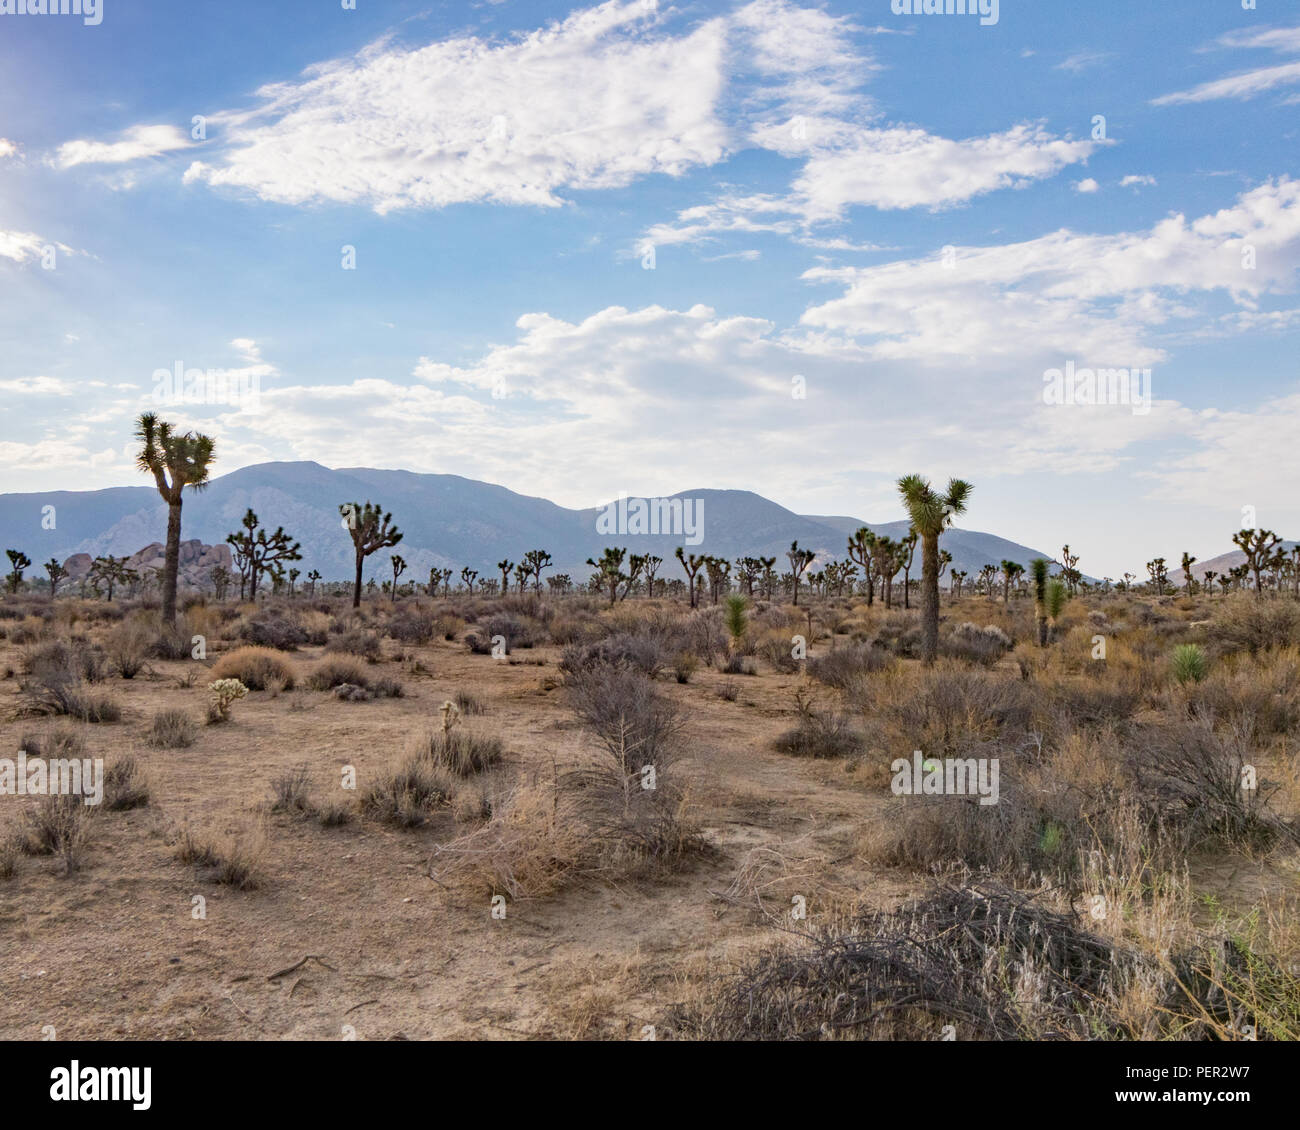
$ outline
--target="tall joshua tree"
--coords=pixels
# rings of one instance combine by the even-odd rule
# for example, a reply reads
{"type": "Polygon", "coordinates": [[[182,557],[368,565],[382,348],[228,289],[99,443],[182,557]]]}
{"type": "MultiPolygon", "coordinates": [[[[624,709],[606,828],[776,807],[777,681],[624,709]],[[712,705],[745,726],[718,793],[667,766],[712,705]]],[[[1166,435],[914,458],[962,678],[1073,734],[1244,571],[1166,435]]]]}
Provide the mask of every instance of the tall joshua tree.
{"type": "Polygon", "coordinates": [[[58,584],[67,576],[66,569],[54,558],[43,565],[49,577],[51,588],[51,602],[56,598],[58,584]]]}
{"type": "Polygon", "coordinates": [[[1003,576],[1003,590],[1004,604],[1009,604],[1009,597],[1011,586],[1015,583],[1018,576],[1024,572],[1024,566],[1014,561],[1003,559],[1001,563],[1001,568],[1003,576]]]}
{"type": "Polygon", "coordinates": [[[515,567],[515,563],[510,561],[508,558],[497,563],[496,567],[501,573],[501,590],[503,595],[509,594],[509,579],[511,572],[515,567]]]}
{"type": "Polygon", "coordinates": [[[863,526],[849,539],[847,549],[850,560],[862,566],[864,575],[868,608],[874,604],[875,573],[873,572],[874,556],[877,545],[876,535],[867,527],[863,526]]]}
{"type": "Polygon", "coordinates": [[[407,569],[407,564],[404,558],[397,554],[393,554],[390,559],[390,563],[393,573],[393,579],[391,593],[392,602],[395,603],[398,586],[398,580],[400,576],[407,569]]]}
{"type": "Polygon", "coordinates": [[[140,444],[137,460],[138,470],[153,476],[159,493],[169,507],[161,611],[163,624],[168,627],[174,625],[176,613],[183,492],[186,486],[199,491],[208,484],[216,445],[211,437],[195,432],[176,433],[170,423],[159,420],[154,413],[145,413],[138,418],[135,438],[140,444]]]}
{"type": "Polygon", "coordinates": [[[6,553],[11,565],[11,572],[7,575],[6,579],[10,593],[16,594],[21,589],[23,582],[23,573],[32,563],[30,558],[20,550],[8,549],[6,553]]]}
{"type": "Polygon", "coordinates": [[[392,523],[392,513],[383,513],[380,508],[368,501],[363,505],[356,503],[346,503],[339,506],[344,525],[353,540],[355,552],[355,577],[353,607],[360,608],[364,559],[380,549],[397,545],[404,536],[392,523]]]}
{"type": "Polygon", "coordinates": [[[1185,594],[1189,596],[1192,594],[1194,586],[1194,580],[1192,572],[1192,565],[1197,559],[1186,551],[1182,552],[1181,566],[1184,576],[1185,594]]]}
{"type": "Polygon", "coordinates": [[[913,526],[902,541],[901,546],[901,561],[904,578],[905,609],[910,609],[910,570],[912,566],[915,549],[918,539],[918,533],[913,526]]]}
{"type": "Polygon", "coordinates": [[[550,567],[553,563],[551,555],[546,551],[539,549],[527,551],[524,558],[523,564],[534,579],[536,592],[541,592],[541,577],[543,570],[550,567]]]}
{"type": "Polygon", "coordinates": [[[964,512],[972,487],[967,481],[950,479],[945,492],[939,493],[923,476],[912,474],[899,479],[898,486],[912,525],[921,539],[922,549],[922,658],[927,665],[932,664],[937,654],[939,610],[938,572],[939,568],[939,537],[952,523],[954,517],[964,512]]]}

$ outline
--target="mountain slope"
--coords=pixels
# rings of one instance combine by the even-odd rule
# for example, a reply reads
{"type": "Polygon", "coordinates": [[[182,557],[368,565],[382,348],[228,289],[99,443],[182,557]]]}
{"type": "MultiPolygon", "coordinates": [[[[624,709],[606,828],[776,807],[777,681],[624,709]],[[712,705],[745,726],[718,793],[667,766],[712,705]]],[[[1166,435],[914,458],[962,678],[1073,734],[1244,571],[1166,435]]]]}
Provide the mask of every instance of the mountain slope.
{"type": "MultiPolygon", "coordinates": [[[[504,557],[517,562],[529,548],[547,549],[555,561],[553,570],[584,579],[590,571],[584,562],[610,544],[664,557],[663,577],[681,574],[672,558],[676,547],[687,543],[686,532],[648,534],[602,533],[598,527],[603,508],[572,510],[498,486],[452,475],[360,468],[329,469],[313,462],[277,462],[246,467],[214,479],[204,491],[185,494],[182,537],[219,545],[251,506],[270,529],[281,525],[303,545],[302,573],[318,568],[327,579],[351,576],[352,548],[338,511],[340,503],[374,501],[390,512],[405,536],[396,551],[409,563],[405,579],[426,580],[430,567],[473,568],[483,576],[497,576],[496,562],[504,557]]],[[[53,492],[0,495],[0,539],[3,547],[21,548],[37,563],[78,553],[128,555],[165,538],[167,510],[152,485],[81,492],[53,492]],[[54,529],[42,528],[43,507],[54,506],[54,529]]],[[[671,496],[699,507],[703,540],[686,546],[688,552],[721,556],[776,556],[781,569],[792,540],[818,553],[821,560],[844,559],[847,535],[866,523],[854,518],[803,516],[750,491],[698,489],[671,496]]],[[[988,534],[953,529],[940,542],[954,557],[954,567],[974,574],[987,562],[997,564],[1005,557],[1026,563],[1042,553],[988,534]]],[[[389,551],[370,557],[366,576],[389,576],[389,551]]],[[[872,525],[877,532],[898,538],[908,529],[905,521],[872,525]]]]}

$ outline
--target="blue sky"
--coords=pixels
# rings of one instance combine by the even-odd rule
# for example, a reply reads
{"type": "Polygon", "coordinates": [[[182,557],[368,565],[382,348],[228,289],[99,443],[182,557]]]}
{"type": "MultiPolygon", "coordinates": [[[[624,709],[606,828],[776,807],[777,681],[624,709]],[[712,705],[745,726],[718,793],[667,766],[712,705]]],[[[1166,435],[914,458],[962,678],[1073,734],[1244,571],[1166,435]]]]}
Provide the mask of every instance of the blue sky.
{"type": "Polygon", "coordinates": [[[259,381],[257,402],[163,405],[164,416],[218,437],[218,472],[277,458],[467,474],[572,506],[701,487],[753,489],[801,512],[899,518],[893,483],[900,474],[962,475],[977,485],[966,524],[1050,550],[1069,540],[1087,572],[1117,576],[1156,555],[1223,553],[1246,505],[1287,538],[1300,536],[1297,473],[1300,222],[1300,19],[1277,0],[1170,5],[1001,3],[996,25],[963,15],[900,15],[881,2],[523,4],[232,0],[202,8],[140,0],[103,0],[103,20],[0,13],[0,61],[8,92],[0,112],[0,393],[0,490],[78,489],[143,482],[130,464],[131,419],[154,404],[155,370],[188,367],[259,381]],[[1151,368],[1152,407],[1043,403],[1044,371],[1075,366],[1151,368]]]}

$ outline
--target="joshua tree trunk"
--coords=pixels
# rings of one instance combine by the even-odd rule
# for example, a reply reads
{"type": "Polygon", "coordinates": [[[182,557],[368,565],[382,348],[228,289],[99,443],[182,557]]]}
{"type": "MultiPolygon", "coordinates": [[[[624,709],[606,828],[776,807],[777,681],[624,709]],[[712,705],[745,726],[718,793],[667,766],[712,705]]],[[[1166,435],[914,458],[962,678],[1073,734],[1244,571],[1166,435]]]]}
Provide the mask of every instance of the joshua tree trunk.
{"type": "Polygon", "coordinates": [[[361,599],[364,555],[358,550],[356,554],[353,608],[359,608],[361,599]]]}
{"type": "Polygon", "coordinates": [[[939,562],[938,535],[924,536],[922,544],[922,605],[921,614],[923,635],[922,640],[923,661],[927,664],[933,663],[937,655],[939,608],[939,562]]]}
{"type": "Polygon", "coordinates": [[[175,501],[169,504],[169,509],[162,600],[162,616],[164,624],[170,627],[175,621],[176,613],[182,502],[179,493],[175,501]]]}

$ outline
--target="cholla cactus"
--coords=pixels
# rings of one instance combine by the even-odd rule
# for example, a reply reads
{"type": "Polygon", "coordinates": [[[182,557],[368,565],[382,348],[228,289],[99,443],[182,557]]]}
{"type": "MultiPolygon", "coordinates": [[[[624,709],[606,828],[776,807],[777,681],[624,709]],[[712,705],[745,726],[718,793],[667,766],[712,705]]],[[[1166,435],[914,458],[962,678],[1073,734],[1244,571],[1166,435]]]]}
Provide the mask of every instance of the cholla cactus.
{"type": "Polygon", "coordinates": [[[224,721],[228,716],[229,709],[233,702],[246,696],[249,690],[239,679],[227,678],[218,680],[210,684],[209,689],[213,696],[209,716],[215,720],[224,721]]]}
{"type": "Polygon", "coordinates": [[[443,717],[442,726],[444,734],[448,734],[454,727],[460,719],[461,712],[458,706],[452,700],[446,700],[441,707],[440,711],[443,717]]]}

